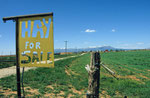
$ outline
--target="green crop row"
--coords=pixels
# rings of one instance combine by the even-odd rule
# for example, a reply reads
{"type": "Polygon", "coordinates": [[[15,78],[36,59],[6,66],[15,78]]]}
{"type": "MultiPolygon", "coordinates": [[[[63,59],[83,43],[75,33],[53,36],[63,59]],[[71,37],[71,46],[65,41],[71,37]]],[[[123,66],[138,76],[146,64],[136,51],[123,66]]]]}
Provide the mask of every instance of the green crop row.
{"type": "MultiPolygon", "coordinates": [[[[129,51],[125,52],[117,52],[101,53],[101,61],[112,70],[117,74],[115,76],[119,79],[117,79],[112,76],[102,67],[101,66],[100,79],[100,96],[103,97],[113,98],[117,98],[126,96],[130,98],[149,98],[150,94],[149,92],[150,90],[150,66],[149,61],[150,51],[129,51]]],[[[89,53],[82,56],[75,57],[62,60],[55,62],[55,68],[39,68],[32,70],[30,70],[24,73],[24,80],[25,92],[26,96],[39,97],[54,96],[54,98],[60,96],[65,97],[82,98],[86,94],[88,86],[88,75],[86,70],[85,69],[85,65],[90,63],[90,55],[89,53]]],[[[2,93],[1,96],[6,96],[5,91],[9,90],[17,92],[16,91],[16,77],[14,75],[0,79],[0,85],[2,89],[2,93]]],[[[11,97],[13,96],[17,96],[12,93],[13,94],[7,95],[11,97]]]]}
{"type": "Polygon", "coordinates": [[[103,69],[101,71],[102,75],[101,76],[101,88],[106,90],[111,96],[115,96],[116,92],[119,92],[120,95],[128,96],[132,98],[138,97],[139,98],[149,98],[150,94],[149,92],[150,90],[150,55],[150,51],[142,51],[138,50],[140,51],[133,51],[119,52],[101,53],[101,58],[102,62],[106,65],[117,74],[115,75],[120,79],[118,80],[116,79],[111,76],[108,72],[103,69]]]}
{"type": "MultiPolygon", "coordinates": [[[[57,96],[60,95],[58,94],[62,92],[64,93],[60,96],[66,97],[70,94],[77,97],[82,96],[82,94],[78,93],[81,90],[83,90],[83,94],[85,94],[88,85],[88,81],[87,79],[88,75],[84,67],[89,61],[90,56],[89,54],[85,54],[87,55],[75,57],[62,60],[55,62],[55,67],[53,68],[38,68],[34,70],[30,70],[24,73],[24,84],[25,88],[31,89],[36,89],[38,93],[39,94],[32,94],[26,89],[25,89],[25,93],[28,97],[29,94],[33,96],[34,97],[38,97],[36,96],[42,97],[47,96],[45,95],[50,93],[55,95],[53,96],[57,96]],[[51,88],[48,87],[50,86],[51,88]],[[79,91],[77,92],[75,91],[79,91]]],[[[15,93],[17,89],[16,86],[16,76],[14,75],[0,79],[0,85],[4,92],[9,89],[11,89],[11,91],[15,91],[15,93]]],[[[9,96],[10,97],[15,96],[11,94],[7,96],[7,97],[9,96]]],[[[0,96],[4,96],[6,97],[6,95],[3,93],[4,94],[0,96]]]]}

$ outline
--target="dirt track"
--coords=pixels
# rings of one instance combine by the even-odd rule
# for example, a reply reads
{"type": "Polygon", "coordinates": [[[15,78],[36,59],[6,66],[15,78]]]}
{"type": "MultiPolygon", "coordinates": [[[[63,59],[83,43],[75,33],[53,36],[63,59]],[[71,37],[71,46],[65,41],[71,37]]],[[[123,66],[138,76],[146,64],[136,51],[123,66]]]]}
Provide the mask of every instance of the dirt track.
{"type": "MultiPolygon", "coordinates": [[[[16,66],[13,66],[11,67],[0,69],[0,78],[1,78],[15,74],[16,74],[16,66]]],[[[62,58],[54,59],[54,61],[56,61],[69,58],[73,57],[77,57],[75,56],[71,56],[62,58]]],[[[25,67],[25,70],[23,71],[27,71],[31,69],[36,69],[36,67],[25,67]]],[[[20,70],[21,74],[22,72],[22,67],[20,70]]],[[[83,55],[82,53],[81,55],[83,55]]]]}

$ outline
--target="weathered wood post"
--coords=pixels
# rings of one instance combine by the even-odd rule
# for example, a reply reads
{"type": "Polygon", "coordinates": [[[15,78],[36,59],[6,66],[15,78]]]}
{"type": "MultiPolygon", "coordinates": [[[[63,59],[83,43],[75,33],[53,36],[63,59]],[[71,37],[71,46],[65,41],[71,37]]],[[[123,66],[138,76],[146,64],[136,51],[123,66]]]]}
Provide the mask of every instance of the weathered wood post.
{"type": "Polygon", "coordinates": [[[99,98],[99,89],[100,75],[100,53],[98,52],[92,52],[91,55],[91,60],[90,67],[88,64],[86,68],[87,69],[89,77],[88,86],[87,96],[85,97],[90,98],[99,98]]]}

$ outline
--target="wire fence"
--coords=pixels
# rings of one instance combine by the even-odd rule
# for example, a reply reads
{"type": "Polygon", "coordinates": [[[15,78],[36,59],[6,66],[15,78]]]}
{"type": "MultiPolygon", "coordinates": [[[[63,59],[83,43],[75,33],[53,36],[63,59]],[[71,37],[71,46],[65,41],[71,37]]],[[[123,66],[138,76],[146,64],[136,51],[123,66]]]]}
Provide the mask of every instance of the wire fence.
{"type": "Polygon", "coordinates": [[[15,54],[11,54],[14,52],[10,52],[9,56],[7,53],[7,55],[2,52],[1,51],[0,60],[0,69],[9,67],[17,65],[16,64],[16,59],[15,54]]]}
{"type": "MultiPolygon", "coordinates": [[[[48,74],[45,72],[41,72],[39,73],[44,75],[43,76],[37,75],[39,74],[37,70],[41,71],[45,71],[49,68],[42,68],[28,67],[22,68],[21,66],[20,70],[21,76],[21,81],[20,81],[22,89],[22,96],[29,97],[43,97],[58,98],[62,98],[69,97],[67,98],[74,97],[82,98],[86,97],[86,90],[82,90],[82,91],[77,90],[72,86],[66,84],[56,85],[58,84],[54,82],[58,82],[59,81],[55,80],[53,82],[54,84],[52,86],[51,81],[50,79],[49,81],[48,79],[49,83],[47,81],[45,76],[44,78],[42,77],[46,75],[48,78],[48,74]],[[34,84],[35,84],[39,87],[34,87],[33,83],[34,84]],[[47,83],[50,85],[45,86],[47,83]],[[31,77],[33,78],[30,78],[31,77]]],[[[1,66],[0,71],[0,97],[17,97],[17,90],[16,73],[16,65],[15,67],[16,60],[15,55],[1,55],[0,58],[0,62],[1,66]]],[[[61,78],[63,79],[63,77],[58,77],[61,78]]],[[[57,60],[59,61],[58,58],[57,60]]],[[[71,57],[73,57],[72,55],[71,57]]],[[[62,60],[61,58],[60,60],[62,60]]],[[[49,71],[51,71],[50,69],[49,71]]],[[[76,81],[75,79],[74,81],[76,81]]]]}
{"type": "MultiPolygon", "coordinates": [[[[54,98],[73,98],[71,97],[80,98],[86,98],[86,93],[87,89],[83,90],[77,90],[73,87],[69,85],[66,84],[65,86],[64,84],[57,86],[59,85],[49,85],[45,88],[42,88],[43,85],[40,86],[40,84],[44,84],[45,80],[41,81],[38,82],[39,87],[40,89],[32,86],[28,86],[26,85],[32,83],[30,82],[35,82],[35,80],[31,80],[24,76],[28,75],[29,74],[25,72],[29,70],[32,71],[33,69],[37,69],[35,67],[31,67],[29,68],[20,68],[21,76],[21,82],[20,80],[21,85],[22,97],[34,97],[39,98],[43,97],[54,98]],[[61,87],[64,88],[62,87],[68,88],[68,90],[64,89],[61,89],[61,87]],[[41,88],[44,91],[40,91],[41,88]]],[[[13,97],[11,98],[17,97],[17,90],[16,73],[16,66],[14,66],[12,67],[4,68],[0,69],[0,73],[3,73],[0,76],[0,97],[13,97]],[[11,82],[12,80],[12,84],[11,82]]],[[[34,78],[35,76],[31,74],[30,76],[34,78]]],[[[36,82],[37,83],[38,79],[36,82]]],[[[37,75],[36,77],[38,77],[37,75]]]]}
{"type": "MultiPolygon", "coordinates": [[[[65,67],[65,70],[62,71],[62,74],[63,74],[64,71],[68,76],[72,80],[74,86],[70,85],[69,85],[67,81],[65,81],[66,77],[60,74],[57,74],[61,76],[57,76],[51,76],[51,79],[49,79],[49,74],[54,73],[54,72],[50,72],[54,69],[43,68],[29,67],[22,68],[21,66],[20,70],[21,76],[21,81],[20,81],[22,89],[22,96],[27,97],[33,97],[37,98],[39,97],[58,98],[86,98],[88,85],[82,83],[88,83],[88,80],[87,80],[83,82],[82,79],[84,77],[79,78],[75,77],[75,75],[80,76],[76,73],[73,73],[73,75],[70,75],[69,72],[70,71],[69,69],[65,67]],[[77,89],[73,86],[81,87],[79,86],[82,86],[80,85],[85,86],[84,89],[77,89]],[[77,84],[73,81],[79,81],[78,84],[77,84]],[[54,79],[55,77],[56,79],[56,80],[54,79]],[[51,84],[52,83],[54,84],[51,84]]],[[[9,55],[3,56],[5,55],[1,56],[0,57],[0,64],[5,65],[5,67],[1,68],[0,71],[0,97],[17,97],[17,91],[16,72],[16,68],[15,64],[16,60],[15,55],[9,55]],[[12,66],[8,66],[6,67],[7,64],[12,66]]],[[[106,93],[107,92],[102,91],[100,93],[100,97],[109,98],[111,97],[106,93]]],[[[63,65],[61,65],[62,64],[60,61],[60,65],[61,66],[65,66],[63,65]]],[[[56,73],[57,73],[57,68],[55,72],[56,73]]],[[[71,62],[73,61],[71,60],[70,60],[71,62]]]]}

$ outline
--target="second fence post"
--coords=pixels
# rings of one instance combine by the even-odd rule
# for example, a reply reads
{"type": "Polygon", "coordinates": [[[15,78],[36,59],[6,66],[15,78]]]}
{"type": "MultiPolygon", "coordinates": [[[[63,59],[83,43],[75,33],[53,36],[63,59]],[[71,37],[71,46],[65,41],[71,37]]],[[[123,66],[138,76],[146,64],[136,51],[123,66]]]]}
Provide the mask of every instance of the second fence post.
{"type": "Polygon", "coordinates": [[[89,67],[88,76],[89,74],[88,85],[87,98],[99,98],[99,89],[100,85],[99,87],[100,79],[100,53],[98,52],[92,52],[91,55],[91,62],[89,67]]]}

